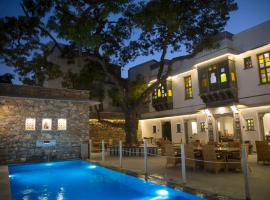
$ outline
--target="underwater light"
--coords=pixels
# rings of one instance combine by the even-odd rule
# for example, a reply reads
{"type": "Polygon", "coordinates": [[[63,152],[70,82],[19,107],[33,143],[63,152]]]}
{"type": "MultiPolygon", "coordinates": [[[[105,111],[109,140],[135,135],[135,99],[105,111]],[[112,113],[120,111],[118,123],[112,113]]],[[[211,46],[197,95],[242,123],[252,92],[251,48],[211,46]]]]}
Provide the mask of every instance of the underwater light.
{"type": "Polygon", "coordinates": [[[161,196],[167,196],[169,194],[167,190],[157,190],[156,193],[161,196]]]}
{"type": "Polygon", "coordinates": [[[54,164],[52,163],[47,163],[44,165],[48,166],[52,166],[54,164]]]}
{"type": "Polygon", "coordinates": [[[92,166],[88,166],[88,168],[93,169],[97,167],[94,165],[90,165],[92,166]]]}
{"type": "Polygon", "coordinates": [[[14,178],[16,176],[14,175],[9,175],[9,178],[14,178]]]}

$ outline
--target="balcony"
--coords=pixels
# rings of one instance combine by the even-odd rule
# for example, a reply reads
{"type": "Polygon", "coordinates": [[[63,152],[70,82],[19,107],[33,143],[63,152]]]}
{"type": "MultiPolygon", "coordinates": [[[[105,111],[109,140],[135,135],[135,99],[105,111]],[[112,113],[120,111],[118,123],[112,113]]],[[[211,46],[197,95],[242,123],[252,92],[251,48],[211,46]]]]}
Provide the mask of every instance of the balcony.
{"type": "Polygon", "coordinates": [[[236,76],[235,69],[234,61],[230,60],[227,60],[222,62],[198,69],[200,90],[200,96],[203,101],[206,105],[211,107],[216,106],[233,103],[238,101],[238,92],[236,76]]]}

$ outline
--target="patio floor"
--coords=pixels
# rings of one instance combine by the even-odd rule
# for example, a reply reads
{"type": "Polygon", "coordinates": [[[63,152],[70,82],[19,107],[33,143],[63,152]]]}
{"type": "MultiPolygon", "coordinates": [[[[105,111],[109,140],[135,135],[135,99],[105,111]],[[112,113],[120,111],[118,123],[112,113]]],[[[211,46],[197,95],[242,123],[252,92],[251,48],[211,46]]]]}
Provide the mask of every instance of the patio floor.
{"type": "MultiPolygon", "coordinates": [[[[244,191],[243,174],[239,172],[235,172],[231,171],[227,172],[221,172],[217,174],[209,172],[207,172],[202,169],[196,169],[195,171],[187,169],[187,182],[185,186],[206,193],[216,194],[233,198],[234,199],[244,199],[244,191]]],[[[251,171],[249,171],[249,180],[251,196],[251,200],[269,200],[270,196],[270,165],[257,164],[256,155],[255,154],[249,156],[248,161],[251,171]]],[[[181,176],[181,170],[179,165],[166,168],[165,166],[166,162],[166,158],[158,156],[156,157],[149,157],[148,164],[148,171],[151,176],[155,176],[167,181],[175,183],[182,183],[181,176]]],[[[137,172],[142,174],[144,170],[144,157],[123,157],[122,165],[124,169],[137,172]]],[[[119,157],[112,157],[106,155],[104,163],[101,160],[101,156],[98,154],[92,154],[92,160],[98,161],[100,163],[105,166],[110,166],[119,167],[119,157]]]]}

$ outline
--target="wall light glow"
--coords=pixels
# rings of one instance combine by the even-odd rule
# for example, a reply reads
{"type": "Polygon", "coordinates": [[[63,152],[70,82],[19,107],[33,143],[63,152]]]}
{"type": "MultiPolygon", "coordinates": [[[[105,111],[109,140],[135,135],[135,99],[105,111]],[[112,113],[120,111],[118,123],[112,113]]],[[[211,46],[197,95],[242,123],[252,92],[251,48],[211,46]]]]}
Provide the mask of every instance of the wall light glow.
{"type": "Polygon", "coordinates": [[[234,105],[229,107],[231,108],[231,109],[234,113],[238,113],[239,112],[236,106],[234,105]]]}
{"type": "Polygon", "coordinates": [[[207,116],[211,116],[211,111],[210,113],[209,109],[205,109],[204,112],[207,116]]]}

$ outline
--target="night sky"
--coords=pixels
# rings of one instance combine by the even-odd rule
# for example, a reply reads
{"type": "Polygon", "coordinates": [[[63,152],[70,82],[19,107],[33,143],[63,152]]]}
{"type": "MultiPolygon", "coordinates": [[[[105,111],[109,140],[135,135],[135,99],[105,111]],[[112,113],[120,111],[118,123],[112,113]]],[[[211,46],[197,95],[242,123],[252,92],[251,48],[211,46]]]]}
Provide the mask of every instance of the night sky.
{"type": "MultiPolygon", "coordinates": [[[[225,29],[225,30],[235,34],[265,21],[270,19],[270,15],[269,11],[270,5],[270,0],[236,0],[238,4],[239,9],[235,12],[231,13],[231,17],[225,29]]],[[[0,18],[7,16],[11,16],[18,15],[22,14],[19,4],[20,0],[0,0],[0,18]]],[[[128,68],[152,59],[159,59],[160,55],[158,54],[152,56],[142,57],[138,57],[135,61],[128,64],[122,74],[123,77],[127,77],[127,72],[128,68]]],[[[13,69],[4,65],[4,64],[0,63],[0,74],[9,72],[14,74],[13,69]]],[[[186,52],[177,52],[172,54],[168,54],[166,58],[170,59],[171,58],[184,54],[186,52]]],[[[18,78],[16,78],[16,83],[19,83],[18,78]]]]}

